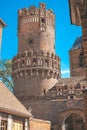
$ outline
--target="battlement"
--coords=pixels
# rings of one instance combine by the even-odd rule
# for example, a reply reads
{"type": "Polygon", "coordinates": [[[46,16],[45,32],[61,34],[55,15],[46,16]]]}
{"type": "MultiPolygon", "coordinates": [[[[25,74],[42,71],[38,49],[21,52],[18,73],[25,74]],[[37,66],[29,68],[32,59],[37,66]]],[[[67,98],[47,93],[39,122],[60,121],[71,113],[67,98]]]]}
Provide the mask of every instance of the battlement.
{"type": "Polygon", "coordinates": [[[48,52],[39,50],[33,51],[34,50],[30,50],[26,51],[24,53],[20,53],[15,57],[12,59],[14,60],[18,59],[19,57],[19,59],[25,57],[30,56],[28,57],[35,56],[40,56],[44,57],[53,58],[54,60],[58,60],[60,63],[60,59],[59,56],[57,56],[53,53],[48,52]]]}
{"type": "Polygon", "coordinates": [[[60,76],[60,61],[59,57],[55,55],[52,53],[40,51],[36,50],[36,51],[31,50],[29,51],[25,51],[25,53],[22,53],[18,55],[15,58],[14,56],[13,62],[14,66],[13,64],[13,74],[15,74],[20,71],[21,71],[21,72],[25,70],[25,68],[29,70],[28,71],[30,72],[30,75],[37,75],[41,74],[41,75],[45,74],[53,77],[53,74],[56,79],[60,76]]]}
{"type": "Polygon", "coordinates": [[[50,9],[46,10],[46,4],[42,3],[40,3],[39,6],[39,8],[36,8],[36,6],[31,6],[28,8],[24,8],[19,10],[18,13],[18,14],[20,17],[28,15],[37,15],[41,13],[41,15],[45,15],[46,12],[50,14],[48,15],[54,15],[53,11],[51,10],[53,9],[50,9]],[[45,13],[44,14],[44,12],[45,12],[45,13]]]}
{"type": "Polygon", "coordinates": [[[37,8],[34,6],[30,6],[30,8],[24,8],[18,11],[18,16],[21,21],[20,21],[22,25],[27,23],[34,22],[41,22],[42,24],[51,25],[49,26],[54,26],[54,14],[52,10],[51,9],[47,10],[46,9],[46,4],[42,3],[40,3],[39,8],[37,8]],[[26,16],[26,20],[25,18],[26,16]]]}
{"type": "Polygon", "coordinates": [[[39,49],[45,51],[49,51],[49,49],[51,53],[54,53],[55,35],[55,17],[53,11],[51,9],[47,10],[46,9],[46,5],[44,3],[40,3],[39,8],[34,7],[36,6],[32,6],[29,8],[25,8],[18,11],[18,31],[19,47],[19,52],[18,50],[19,54],[21,51],[22,53],[26,50],[29,50],[29,48],[33,50],[35,50],[39,49]],[[49,38],[49,42],[48,40],[49,38]]]}

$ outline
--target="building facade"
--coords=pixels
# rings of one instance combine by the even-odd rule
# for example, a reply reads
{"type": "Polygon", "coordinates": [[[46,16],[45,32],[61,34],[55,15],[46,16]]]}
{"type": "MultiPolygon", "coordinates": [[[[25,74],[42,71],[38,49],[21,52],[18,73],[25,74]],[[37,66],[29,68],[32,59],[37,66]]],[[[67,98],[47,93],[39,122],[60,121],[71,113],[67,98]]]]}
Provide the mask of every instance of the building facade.
{"type": "Polygon", "coordinates": [[[8,89],[4,84],[4,82],[3,84],[0,80],[0,130],[29,130],[29,126],[30,128],[29,123],[30,119],[32,116],[30,112],[28,112],[28,111],[18,100],[8,89]]]}
{"type": "Polygon", "coordinates": [[[80,38],[77,38],[75,42],[69,52],[70,60],[70,76],[85,76],[86,74],[86,70],[85,66],[84,57],[82,46],[82,37],[78,37],[80,38]]]}
{"type": "MultiPolygon", "coordinates": [[[[86,81],[85,66],[85,59],[84,57],[82,48],[84,43],[80,41],[80,45],[82,44],[82,47],[79,47],[78,48],[78,44],[79,40],[77,40],[70,51],[71,73],[71,78],[60,78],[60,59],[59,57],[55,55],[55,51],[54,47],[55,41],[55,18],[54,14],[52,10],[46,10],[46,6],[44,3],[40,3],[39,9],[32,5],[29,9],[25,8],[21,10],[19,10],[18,15],[18,54],[13,59],[13,70],[14,90],[15,96],[23,103],[26,108],[27,108],[31,107],[33,116],[36,118],[47,120],[51,121],[52,124],[51,129],[54,130],[73,130],[77,129],[80,130],[84,130],[85,128],[85,119],[84,112],[83,97],[83,93],[82,93],[84,89],[87,89],[86,81]],[[72,59],[76,59],[75,61],[72,59]]],[[[80,20],[78,24],[79,26],[80,22],[80,20]]],[[[77,19],[76,23],[79,20],[77,19]]]]}

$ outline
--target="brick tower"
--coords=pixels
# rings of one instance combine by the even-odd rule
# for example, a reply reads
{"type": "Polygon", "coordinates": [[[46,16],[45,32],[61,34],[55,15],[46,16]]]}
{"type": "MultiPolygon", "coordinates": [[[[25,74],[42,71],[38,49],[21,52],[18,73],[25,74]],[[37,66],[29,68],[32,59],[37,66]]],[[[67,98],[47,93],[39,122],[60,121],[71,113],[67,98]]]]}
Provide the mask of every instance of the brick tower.
{"type": "Polygon", "coordinates": [[[60,75],[60,61],[59,57],[55,55],[55,51],[54,47],[55,41],[55,18],[52,10],[46,10],[46,6],[44,3],[40,3],[39,9],[34,6],[31,6],[29,9],[25,8],[21,10],[19,10],[18,15],[18,53],[16,57],[14,57],[13,62],[13,78],[15,86],[14,88],[14,92],[16,96],[26,107],[33,106],[33,104],[35,104],[35,100],[32,99],[36,99],[36,103],[38,98],[39,99],[40,99],[44,97],[50,88],[54,86],[57,81],[57,80],[60,75]]]}

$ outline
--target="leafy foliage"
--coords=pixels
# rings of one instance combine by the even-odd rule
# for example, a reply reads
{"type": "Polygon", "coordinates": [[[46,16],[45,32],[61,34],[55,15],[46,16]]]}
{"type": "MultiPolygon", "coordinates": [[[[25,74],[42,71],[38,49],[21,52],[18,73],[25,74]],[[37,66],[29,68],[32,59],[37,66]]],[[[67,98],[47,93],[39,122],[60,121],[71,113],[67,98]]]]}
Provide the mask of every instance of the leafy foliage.
{"type": "Polygon", "coordinates": [[[0,60],[0,80],[8,87],[11,92],[13,92],[13,88],[14,86],[12,78],[12,60],[2,60],[4,61],[0,60]]]}

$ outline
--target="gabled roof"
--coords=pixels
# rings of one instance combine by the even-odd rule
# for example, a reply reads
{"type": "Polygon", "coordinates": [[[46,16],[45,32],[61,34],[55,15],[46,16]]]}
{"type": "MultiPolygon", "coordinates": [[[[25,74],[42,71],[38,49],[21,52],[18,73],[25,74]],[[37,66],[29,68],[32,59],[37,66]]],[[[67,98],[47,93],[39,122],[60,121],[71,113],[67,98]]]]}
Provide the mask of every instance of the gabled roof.
{"type": "Polygon", "coordinates": [[[0,18],[0,25],[3,27],[7,26],[6,25],[4,21],[0,18]]]}
{"type": "Polygon", "coordinates": [[[20,102],[8,89],[1,80],[0,82],[0,112],[3,112],[8,113],[22,117],[30,117],[31,115],[26,109],[20,102]]]}

